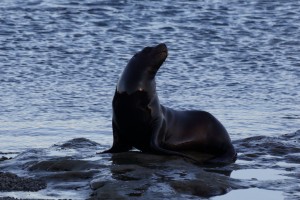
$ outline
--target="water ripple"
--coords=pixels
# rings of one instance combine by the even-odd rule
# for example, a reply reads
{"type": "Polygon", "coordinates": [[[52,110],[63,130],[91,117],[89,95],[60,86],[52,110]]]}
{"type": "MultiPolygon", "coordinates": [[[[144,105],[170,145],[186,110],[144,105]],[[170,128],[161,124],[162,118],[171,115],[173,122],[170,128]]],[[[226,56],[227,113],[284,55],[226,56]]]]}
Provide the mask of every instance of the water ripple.
{"type": "Polygon", "coordinates": [[[249,135],[265,134],[270,135],[296,131],[300,126],[299,118],[300,92],[300,44],[300,3],[296,1],[200,1],[173,2],[166,0],[152,2],[144,1],[127,1],[87,0],[82,1],[42,0],[15,1],[3,0],[0,4],[0,88],[1,93],[0,104],[0,124],[9,129],[10,124],[23,123],[23,127],[31,128],[32,122],[46,124],[58,120],[77,120],[77,129],[110,130],[111,101],[117,79],[129,58],[137,51],[145,46],[165,42],[169,48],[169,57],[157,76],[158,93],[162,104],[179,109],[202,109],[210,111],[225,124],[233,138],[239,138],[242,133],[249,135]],[[101,119],[102,123],[85,123],[101,119]]]}

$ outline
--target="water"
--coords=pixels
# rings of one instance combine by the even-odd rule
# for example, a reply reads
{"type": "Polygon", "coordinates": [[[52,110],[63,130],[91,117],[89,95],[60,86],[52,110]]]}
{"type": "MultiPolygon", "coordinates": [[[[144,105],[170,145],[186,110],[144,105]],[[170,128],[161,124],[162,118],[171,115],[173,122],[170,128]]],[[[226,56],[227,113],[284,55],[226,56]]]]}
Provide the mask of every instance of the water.
{"type": "Polygon", "coordinates": [[[287,133],[292,133],[300,129],[300,2],[291,0],[285,1],[281,0],[275,1],[259,0],[245,1],[239,0],[217,1],[188,1],[174,2],[169,0],[151,1],[108,1],[86,0],[82,1],[62,0],[1,0],[0,6],[0,153],[18,152],[31,148],[45,148],[57,143],[78,137],[84,137],[108,146],[112,143],[111,130],[111,102],[118,77],[127,62],[135,52],[146,46],[151,46],[165,41],[169,49],[169,56],[157,75],[157,88],[160,100],[163,105],[177,109],[201,109],[211,112],[224,124],[234,141],[253,136],[268,136],[275,137],[287,133]]]}

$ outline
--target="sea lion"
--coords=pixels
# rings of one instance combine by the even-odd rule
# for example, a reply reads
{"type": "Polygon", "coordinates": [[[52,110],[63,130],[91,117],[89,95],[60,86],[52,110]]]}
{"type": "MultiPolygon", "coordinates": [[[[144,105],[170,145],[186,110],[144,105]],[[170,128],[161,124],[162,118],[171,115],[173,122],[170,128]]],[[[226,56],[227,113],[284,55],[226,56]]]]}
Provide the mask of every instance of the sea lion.
{"type": "Polygon", "coordinates": [[[101,153],[110,153],[125,152],[130,150],[134,147],[143,152],[161,154],[179,155],[193,160],[199,162],[222,163],[233,163],[236,159],[236,152],[232,144],[229,136],[223,125],[211,114],[205,111],[177,111],[161,105],[160,104],[156,91],[155,75],[168,56],[168,50],[166,44],[160,44],[153,47],[146,47],[131,58],[118,81],[112,104],[113,110],[112,129],[113,127],[113,144],[111,148],[101,153]]]}

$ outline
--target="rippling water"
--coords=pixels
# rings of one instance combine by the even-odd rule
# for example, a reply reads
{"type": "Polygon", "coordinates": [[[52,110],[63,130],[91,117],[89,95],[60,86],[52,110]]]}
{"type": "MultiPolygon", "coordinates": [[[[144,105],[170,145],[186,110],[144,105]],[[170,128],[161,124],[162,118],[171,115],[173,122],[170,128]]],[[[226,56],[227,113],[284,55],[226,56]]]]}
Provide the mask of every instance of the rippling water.
{"type": "MultiPolygon", "coordinates": [[[[1,0],[0,5],[0,124],[1,137],[11,142],[9,136],[17,136],[23,139],[15,146],[38,145],[35,136],[43,138],[54,136],[50,142],[82,135],[101,141],[102,135],[108,135],[111,131],[111,101],[118,76],[133,54],[145,46],[165,42],[169,48],[169,57],[157,76],[157,86],[160,99],[162,104],[178,109],[203,109],[211,112],[224,123],[234,140],[253,135],[275,135],[297,131],[300,126],[300,7],[299,1],[187,1],[174,3],[168,0],[156,1],[105,1],[87,0],[83,1],[49,0],[1,0]],[[28,145],[22,142],[28,136],[28,145]]],[[[14,144],[6,143],[1,149],[9,147],[14,144]]]]}
{"type": "Polygon", "coordinates": [[[213,113],[225,126],[234,140],[256,135],[273,136],[300,130],[300,1],[288,0],[269,1],[265,0],[187,1],[176,2],[168,0],[153,1],[85,0],[81,1],[67,0],[0,0],[0,9],[0,152],[24,150],[29,147],[47,147],[58,142],[77,137],[85,137],[106,145],[111,145],[111,102],[118,77],[127,62],[135,52],[146,46],[151,46],[165,41],[169,49],[169,56],[157,76],[157,88],[161,104],[178,109],[202,109],[213,113]]]}

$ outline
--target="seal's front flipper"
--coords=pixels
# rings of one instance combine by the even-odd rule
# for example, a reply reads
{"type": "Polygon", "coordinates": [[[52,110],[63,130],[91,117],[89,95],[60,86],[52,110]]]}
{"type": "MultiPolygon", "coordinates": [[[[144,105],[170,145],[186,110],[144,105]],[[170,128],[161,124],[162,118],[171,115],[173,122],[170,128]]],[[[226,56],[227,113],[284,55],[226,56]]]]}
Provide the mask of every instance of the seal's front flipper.
{"type": "Polygon", "coordinates": [[[119,140],[120,139],[115,139],[115,136],[114,139],[113,146],[109,149],[102,152],[97,153],[99,154],[108,153],[115,153],[126,152],[132,149],[132,146],[123,141],[119,140]]]}
{"type": "Polygon", "coordinates": [[[102,152],[97,153],[99,154],[110,153],[116,153],[125,152],[129,151],[132,147],[127,145],[122,145],[113,143],[115,144],[109,149],[102,152]]]}
{"type": "Polygon", "coordinates": [[[126,140],[121,138],[120,136],[120,132],[116,124],[113,121],[113,126],[112,124],[113,130],[113,146],[109,149],[102,152],[98,152],[101,154],[106,153],[115,153],[126,152],[132,149],[132,145],[129,144],[126,140]]]}

